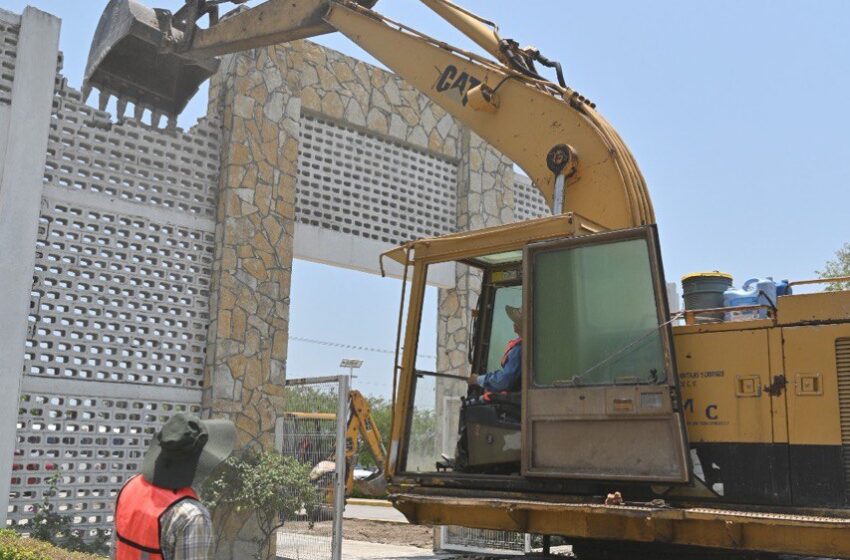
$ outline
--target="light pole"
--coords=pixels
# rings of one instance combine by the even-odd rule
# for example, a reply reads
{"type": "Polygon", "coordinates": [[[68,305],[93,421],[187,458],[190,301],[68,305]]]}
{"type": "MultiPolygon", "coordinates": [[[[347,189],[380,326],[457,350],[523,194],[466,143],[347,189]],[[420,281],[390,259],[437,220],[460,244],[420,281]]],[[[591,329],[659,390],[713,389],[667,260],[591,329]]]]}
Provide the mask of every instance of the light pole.
{"type": "Polygon", "coordinates": [[[364,364],[363,360],[351,359],[343,359],[340,364],[340,367],[345,368],[349,368],[349,374],[352,379],[354,378],[353,371],[359,368],[364,364]]]}

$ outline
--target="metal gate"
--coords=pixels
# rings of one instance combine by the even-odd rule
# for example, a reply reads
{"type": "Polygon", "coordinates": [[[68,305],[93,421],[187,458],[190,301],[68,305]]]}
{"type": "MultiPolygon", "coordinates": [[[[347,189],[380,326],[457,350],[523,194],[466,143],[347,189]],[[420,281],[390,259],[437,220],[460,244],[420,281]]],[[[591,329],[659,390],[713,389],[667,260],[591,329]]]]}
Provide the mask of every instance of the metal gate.
{"type": "Polygon", "coordinates": [[[531,534],[497,530],[468,528],[459,526],[441,526],[438,533],[439,541],[436,548],[441,551],[472,552],[470,553],[490,554],[503,556],[510,555],[523,555],[533,552],[531,534]]]}
{"type": "Polygon", "coordinates": [[[349,388],[350,380],[347,375],[315,378],[288,379],[285,383],[285,413],[276,426],[277,449],[285,456],[291,456],[313,467],[311,481],[324,497],[323,503],[312,511],[301,511],[290,519],[284,519],[284,524],[278,533],[277,556],[287,560],[340,560],[342,545],[342,526],[345,503],[345,435],[349,406],[349,388]]]}

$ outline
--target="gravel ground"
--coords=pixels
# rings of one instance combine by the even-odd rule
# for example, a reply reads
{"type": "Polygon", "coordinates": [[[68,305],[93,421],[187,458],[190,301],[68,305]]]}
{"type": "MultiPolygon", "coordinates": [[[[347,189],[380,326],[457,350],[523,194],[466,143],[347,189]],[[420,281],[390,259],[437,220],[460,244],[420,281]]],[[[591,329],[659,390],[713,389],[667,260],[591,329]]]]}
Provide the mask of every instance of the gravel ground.
{"type": "Polygon", "coordinates": [[[404,524],[399,523],[356,519],[345,519],[343,523],[343,535],[345,539],[373,542],[378,543],[411,546],[428,549],[433,548],[433,529],[427,526],[404,524]]]}

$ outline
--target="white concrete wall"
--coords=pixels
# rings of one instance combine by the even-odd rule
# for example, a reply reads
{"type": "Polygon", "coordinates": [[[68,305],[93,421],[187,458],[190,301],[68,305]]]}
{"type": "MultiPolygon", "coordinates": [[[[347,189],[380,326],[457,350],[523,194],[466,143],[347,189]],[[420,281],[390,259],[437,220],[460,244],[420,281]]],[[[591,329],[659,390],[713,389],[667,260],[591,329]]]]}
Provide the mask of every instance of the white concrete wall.
{"type": "Polygon", "coordinates": [[[0,121],[6,130],[0,129],[0,137],[9,138],[0,144],[5,146],[0,183],[0,286],[2,293],[0,300],[0,383],[4,390],[0,393],[0,512],[0,526],[4,526],[7,512],[10,480],[16,433],[12,428],[16,423],[23,365],[36,241],[54,83],[56,77],[60,23],[58,18],[28,6],[21,17],[16,66],[9,109],[0,121]]]}

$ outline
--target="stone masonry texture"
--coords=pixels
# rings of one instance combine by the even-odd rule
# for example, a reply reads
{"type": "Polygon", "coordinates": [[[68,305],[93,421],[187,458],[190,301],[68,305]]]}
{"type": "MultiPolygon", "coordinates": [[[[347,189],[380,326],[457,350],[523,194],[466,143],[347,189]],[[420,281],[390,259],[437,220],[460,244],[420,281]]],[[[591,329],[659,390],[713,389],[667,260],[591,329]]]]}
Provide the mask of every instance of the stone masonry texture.
{"type": "MultiPolygon", "coordinates": [[[[229,56],[211,88],[212,103],[220,110],[222,119],[221,172],[216,231],[216,254],[213,267],[211,309],[203,405],[206,414],[233,419],[237,429],[237,448],[256,446],[265,450],[273,450],[275,425],[284,412],[283,400],[289,321],[289,292],[291,280],[299,126],[301,103],[298,93],[300,60],[286,47],[270,47],[229,56]]],[[[215,556],[225,559],[247,557],[257,536],[257,526],[241,516],[230,516],[215,556]]]]}

